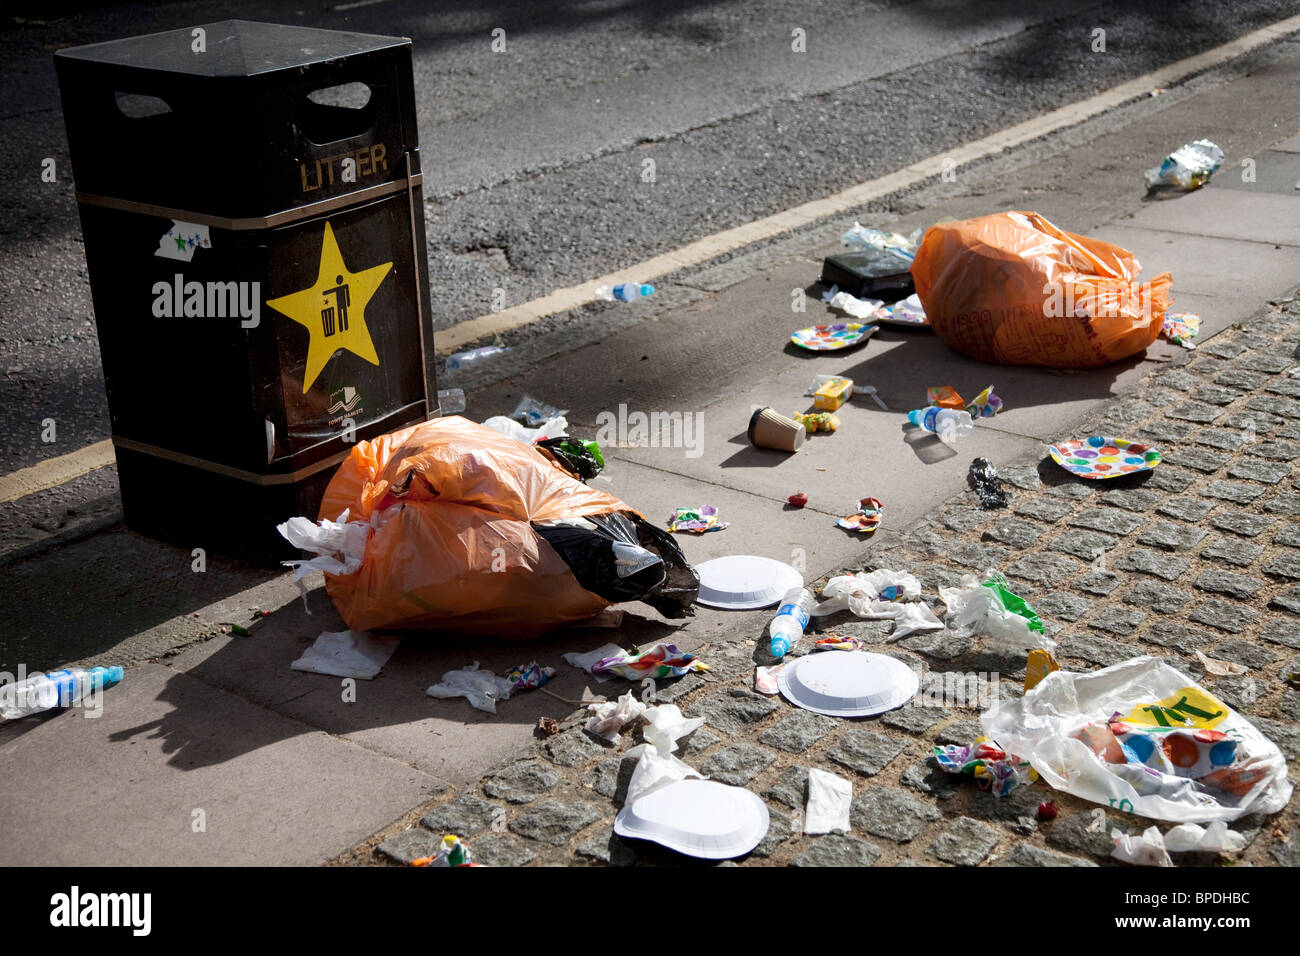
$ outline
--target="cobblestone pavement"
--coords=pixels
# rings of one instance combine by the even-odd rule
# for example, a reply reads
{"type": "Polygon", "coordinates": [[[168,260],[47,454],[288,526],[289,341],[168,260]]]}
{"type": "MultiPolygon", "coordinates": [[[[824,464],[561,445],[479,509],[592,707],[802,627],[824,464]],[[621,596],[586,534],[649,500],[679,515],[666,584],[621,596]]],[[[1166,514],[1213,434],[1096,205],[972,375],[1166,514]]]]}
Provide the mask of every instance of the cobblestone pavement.
{"type": "MultiPolygon", "coordinates": [[[[1300,670],[1300,378],[1300,308],[1289,299],[1179,357],[1184,363],[1157,371],[1077,434],[1126,434],[1161,446],[1165,462],[1151,473],[1101,482],[1074,479],[1045,457],[1003,469],[1012,499],[1007,509],[980,511],[973,493],[958,496],[893,543],[873,542],[863,550],[863,568],[909,569],[922,581],[929,602],[942,614],[936,588],[955,584],[963,574],[997,568],[1040,614],[1059,646],[1058,658],[1066,669],[1091,670],[1144,654],[1160,655],[1244,714],[1282,749],[1293,770],[1300,751],[1300,691],[1285,679],[1300,670]],[[1207,677],[1194,651],[1249,667],[1241,676],[1207,677]]],[[[702,648],[711,676],[690,675],[660,688],[656,697],[708,722],[684,741],[683,759],[715,780],[752,789],[772,811],[769,835],[738,865],[1110,865],[1111,828],[1137,832],[1154,822],[1109,810],[1100,829],[1097,806],[1035,783],[1000,799],[938,769],[929,751],[935,744],[968,743],[979,733],[978,709],[911,705],[873,719],[847,720],[822,717],[752,691],[754,664],[771,663],[759,634],[771,612],[756,613],[751,640],[702,648]],[[808,837],[795,830],[811,766],[837,773],[853,781],[852,832],[808,837]],[[1054,822],[1038,822],[1035,807],[1051,796],[1061,808],[1054,822]]],[[[405,861],[434,852],[441,833],[455,832],[467,840],[476,860],[492,865],[673,864],[693,862],[653,844],[620,839],[610,829],[636,761],[620,754],[640,740],[639,730],[625,730],[619,747],[607,746],[582,731],[583,714],[575,712],[529,754],[461,792],[446,792],[421,813],[420,825],[376,837],[344,862],[405,861]]],[[[851,634],[931,675],[997,673],[1005,696],[1021,693],[1025,659],[943,631],[886,641],[892,623],[859,621],[845,613],[825,620],[823,631],[851,634]]],[[[1296,801],[1272,818],[1248,817],[1231,824],[1251,841],[1239,854],[1178,854],[1179,865],[1300,865],[1300,831],[1296,801]]]]}

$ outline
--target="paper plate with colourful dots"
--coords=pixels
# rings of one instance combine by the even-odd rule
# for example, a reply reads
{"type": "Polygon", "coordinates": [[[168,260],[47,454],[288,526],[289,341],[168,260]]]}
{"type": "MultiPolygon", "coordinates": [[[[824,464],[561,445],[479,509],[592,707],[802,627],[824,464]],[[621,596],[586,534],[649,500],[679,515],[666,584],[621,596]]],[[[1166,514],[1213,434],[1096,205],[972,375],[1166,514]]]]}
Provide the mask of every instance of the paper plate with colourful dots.
{"type": "Polygon", "coordinates": [[[1085,439],[1060,442],[1049,447],[1049,454],[1061,467],[1078,476],[1091,479],[1111,478],[1149,470],[1159,465],[1162,460],[1162,454],[1151,446],[1126,439],[1109,437],[1090,437],[1085,439]]]}
{"type": "Polygon", "coordinates": [[[848,322],[815,326],[795,331],[790,338],[793,343],[806,349],[819,351],[844,349],[861,343],[878,329],[877,325],[855,322],[848,322]]]}

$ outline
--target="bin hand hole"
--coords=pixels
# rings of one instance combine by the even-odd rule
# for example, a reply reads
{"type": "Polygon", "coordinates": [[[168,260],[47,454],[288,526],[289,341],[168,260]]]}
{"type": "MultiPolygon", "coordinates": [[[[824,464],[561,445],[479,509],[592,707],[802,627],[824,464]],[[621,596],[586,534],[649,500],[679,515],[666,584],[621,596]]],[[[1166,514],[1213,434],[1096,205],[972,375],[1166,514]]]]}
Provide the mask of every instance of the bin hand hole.
{"type": "Polygon", "coordinates": [[[357,110],[362,109],[370,102],[371,90],[366,84],[359,82],[350,82],[316,90],[308,95],[308,99],[317,105],[357,110]]]}
{"type": "Polygon", "coordinates": [[[352,82],[315,90],[308,94],[300,114],[301,131],[312,144],[322,146],[361,136],[370,131],[374,121],[377,105],[368,86],[359,82],[352,82]]]}
{"type": "Polygon", "coordinates": [[[171,113],[172,109],[166,101],[156,96],[130,93],[118,91],[115,95],[116,104],[120,112],[129,119],[141,119],[171,113]]]}

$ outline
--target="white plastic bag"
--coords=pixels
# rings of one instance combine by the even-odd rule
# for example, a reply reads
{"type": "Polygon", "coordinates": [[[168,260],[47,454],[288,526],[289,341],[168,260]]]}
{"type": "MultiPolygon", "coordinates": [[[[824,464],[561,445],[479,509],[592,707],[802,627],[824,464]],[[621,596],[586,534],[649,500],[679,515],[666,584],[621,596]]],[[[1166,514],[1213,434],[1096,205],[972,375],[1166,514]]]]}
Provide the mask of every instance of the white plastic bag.
{"type": "Polygon", "coordinates": [[[360,567],[371,527],[366,521],[349,521],[349,510],[345,510],[335,522],[325,518],[317,522],[305,517],[294,517],[277,526],[277,531],[296,548],[317,553],[317,558],[282,561],[282,565],[296,568],[295,580],[299,581],[315,569],[342,576],[353,573],[360,567]]]}
{"type": "MultiPolygon", "coordinates": [[[[1021,650],[1040,649],[1055,651],[1057,644],[1041,632],[1030,629],[1028,620],[1006,606],[996,590],[983,586],[979,577],[970,574],[963,576],[957,588],[940,588],[939,593],[947,608],[944,624],[957,635],[986,635],[1002,646],[1021,650]]],[[[994,577],[997,573],[990,571],[985,574],[986,580],[994,577]]],[[[999,575],[998,582],[1005,584],[999,575]]]]}
{"type": "Polygon", "coordinates": [[[536,428],[528,428],[510,418],[503,416],[494,416],[484,420],[481,424],[530,445],[539,439],[560,437],[567,435],[567,420],[562,416],[549,419],[536,428]]]}
{"type": "Polygon", "coordinates": [[[1141,866],[1153,866],[1170,867],[1174,865],[1169,855],[1161,833],[1157,827],[1151,826],[1139,836],[1126,835],[1117,829],[1113,829],[1111,834],[1114,844],[1111,856],[1119,861],[1141,866]]]}
{"type": "Polygon", "coordinates": [[[1192,823],[1183,823],[1169,830],[1164,837],[1165,846],[1171,852],[1237,852],[1245,848],[1247,842],[1245,836],[1240,832],[1229,830],[1222,820],[1211,822],[1206,828],[1192,823]]]}
{"type": "Polygon", "coordinates": [[[1200,823],[1234,820],[1248,813],[1273,813],[1285,807],[1292,793],[1285,758],[1277,746],[1240,715],[1184,675],[1157,658],[1144,655],[1085,675],[1062,670],[1051,673],[1020,699],[996,701],[980,718],[985,733],[1005,750],[1026,759],[1051,787],[1118,810],[1161,820],[1200,823]],[[1232,763],[1196,777],[1165,772],[1131,757],[1108,762],[1077,736],[1087,726],[1107,723],[1116,714],[1121,725],[1150,733],[1156,742],[1171,730],[1214,730],[1232,744],[1232,763]]]}

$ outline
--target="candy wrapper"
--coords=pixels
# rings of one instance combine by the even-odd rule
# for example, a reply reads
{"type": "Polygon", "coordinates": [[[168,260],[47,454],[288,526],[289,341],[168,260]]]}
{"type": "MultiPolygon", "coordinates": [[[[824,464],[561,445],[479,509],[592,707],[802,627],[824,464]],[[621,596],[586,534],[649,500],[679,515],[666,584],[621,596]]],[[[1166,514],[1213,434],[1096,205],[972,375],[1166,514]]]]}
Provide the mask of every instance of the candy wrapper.
{"type": "Polygon", "coordinates": [[[844,636],[829,636],[816,641],[812,647],[811,651],[824,651],[831,650],[854,651],[861,650],[865,645],[861,639],[844,636]]]}
{"type": "Polygon", "coordinates": [[[989,789],[998,797],[1005,797],[1018,786],[1037,780],[1037,774],[1026,761],[1014,756],[1010,756],[985,736],[980,736],[970,745],[957,745],[937,746],[933,748],[934,755],[941,768],[948,773],[972,776],[982,789],[989,789]]]}
{"type": "Polygon", "coordinates": [[[682,676],[692,671],[707,671],[708,666],[694,655],[686,653],[669,643],[660,643],[641,653],[632,655],[619,655],[601,660],[592,667],[592,674],[614,674],[637,681],[647,678],[659,679],[682,676]]]}
{"type": "Polygon", "coordinates": [[[856,513],[837,520],[835,525],[846,530],[867,534],[873,533],[881,523],[883,512],[883,505],[879,500],[872,497],[868,497],[859,500],[859,509],[856,513]]]}
{"type": "Polygon", "coordinates": [[[932,386],[927,389],[927,405],[956,409],[961,409],[965,408],[965,402],[957,392],[950,386],[932,386]]]}
{"type": "Polygon", "coordinates": [[[1184,190],[1194,190],[1204,185],[1221,165],[1224,159],[1223,151],[1209,140],[1199,140],[1181,147],[1166,157],[1159,166],[1146,171],[1144,177],[1148,189],[1161,185],[1175,186],[1184,190]]]}
{"type": "Polygon", "coordinates": [[[717,508],[706,505],[695,508],[678,508],[674,514],[668,520],[668,530],[672,532],[688,532],[700,534],[712,531],[719,531],[728,527],[730,523],[718,521],[717,508]]]}
{"type": "Polygon", "coordinates": [[[1026,673],[1024,687],[1025,691],[1031,690],[1049,674],[1060,669],[1060,665],[1048,650],[1037,648],[1029,651],[1027,656],[1026,673]]]}
{"type": "Polygon", "coordinates": [[[1161,335],[1173,343],[1190,350],[1196,347],[1192,340],[1198,336],[1201,320],[1199,314],[1187,312],[1166,313],[1163,320],[1161,335]]]}
{"type": "Polygon", "coordinates": [[[994,386],[990,385],[977,396],[965,410],[974,418],[985,418],[992,417],[1002,410],[1003,404],[1002,399],[994,394],[994,386]]]}
{"type": "Polygon", "coordinates": [[[412,861],[411,865],[419,867],[439,867],[479,866],[471,862],[471,856],[469,848],[455,835],[448,835],[443,838],[442,845],[436,855],[431,857],[423,857],[412,861]]]}
{"type": "Polygon", "coordinates": [[[838,417],[829,412],[799,413],[794,413],[791,417],[797,422],[803,425],[806,433],[810,434],[818,432],[835,432],[840,424],[838,417]]]}
{"type": "Polygon", "coordinates": [[[554,677],[556,672],[554,668],[539,666],[535,660],[526,664],[522,664],[512,668],[508,671],[504,678],[510,684],[513,691],[533,689],[544,685],[550,678],[554,677]]]}

